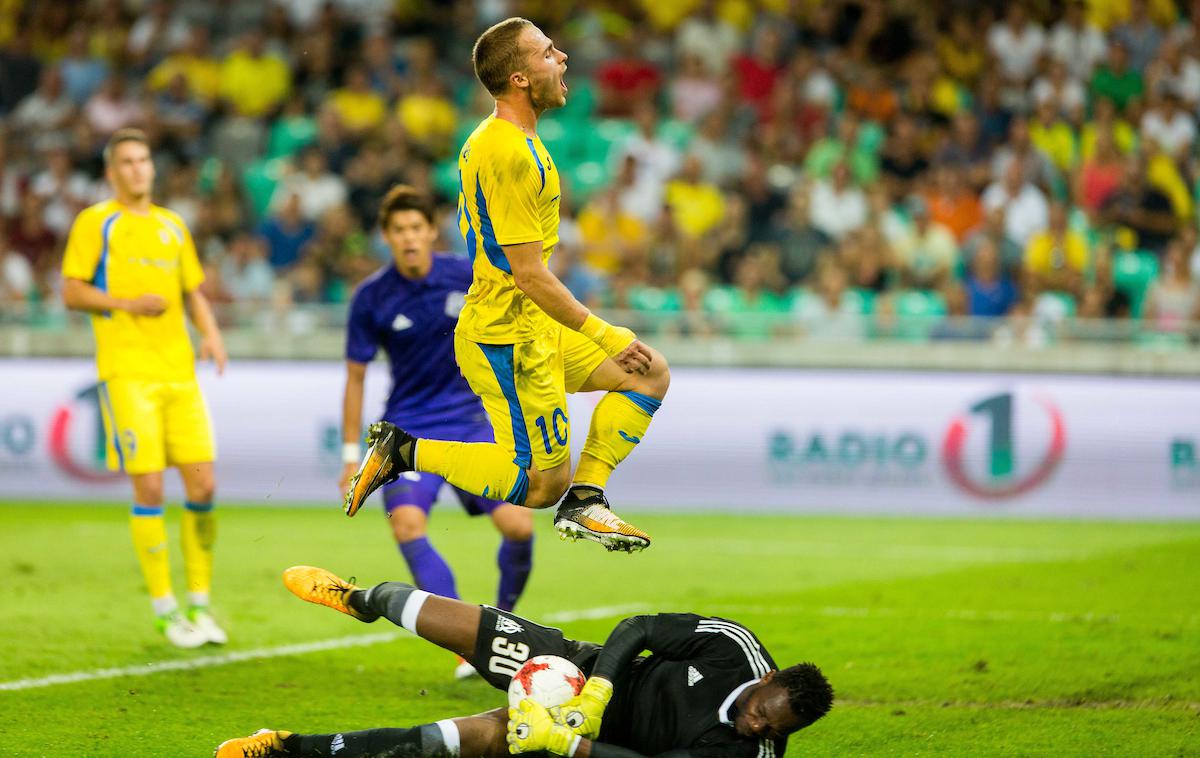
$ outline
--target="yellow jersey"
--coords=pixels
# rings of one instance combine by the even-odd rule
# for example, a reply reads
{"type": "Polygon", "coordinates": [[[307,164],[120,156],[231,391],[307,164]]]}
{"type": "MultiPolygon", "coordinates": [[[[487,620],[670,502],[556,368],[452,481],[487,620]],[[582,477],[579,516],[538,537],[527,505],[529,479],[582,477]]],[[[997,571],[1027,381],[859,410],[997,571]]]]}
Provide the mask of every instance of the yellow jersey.
{"type": "Polygon", "coordinates": [[[502,246],[541,242],[543,263],[547,263],[558,240],[560,181],[549,154],[539,137],[528,137],[515,124],[492,115],[482,121],[465,142],[459,156],[460,193],[457,219],[472,261],[473,279],[455,332],[468,340],[485,344],[511,344],[529,341],[551,328],[555,322],[517,288],[502,246]]]}
{"type": "Polygon", "coordinates": [[[205,279],[193,241],[179,215],[154,205],[146,215],[135,213],[116,201],[111,199],[82,210],[72,225],[64,255],[62,272],[64,277],[83,280],[117,298],[131,299],[148,293],[164,297],[168,308],[158,316],[139,316],[123,311],[93,314],[99,380],[126,378],[162,381],[185,381],[195,377],[193,348],[186,329],[183,294],[196,288],[205,279]]]}

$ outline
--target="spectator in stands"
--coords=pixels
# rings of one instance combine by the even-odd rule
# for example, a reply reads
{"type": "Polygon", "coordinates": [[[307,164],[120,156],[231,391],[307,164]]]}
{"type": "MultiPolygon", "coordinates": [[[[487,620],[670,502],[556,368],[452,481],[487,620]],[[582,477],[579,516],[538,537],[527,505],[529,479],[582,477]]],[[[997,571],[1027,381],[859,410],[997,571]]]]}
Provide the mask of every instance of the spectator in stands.
{"type": "Polygon", "coordinates": [[[43,70],[37,89],[19,102],[11,115],[11,123],[15,130],[30,140],[65,129],[69,121],[76,113],[76,108],[64,87],[62,74],[57,66],[50,66],[43,70]]]}
{"type": "Polygon", "coordinates": [[[867,320],[863,316],[860,304],[846,296],[849,282],[846,270],[829,259],[819,266],[815,296],[798,298],[793,313],[803,333],[810,339],[841,341],[860,339],[866,335],[867,320]]]}
{"type": "Polygon", "coordinates": [[[1035,107],[1040,108],[1046,103],[1050,103],[1056,109],[1058,117],[1072,121],[1078,121],[1086,104],[1086,90],[1081,80],[1071,75],[1068,65],[1058,60],[1052,60],[1049,65],[1046,74],[1037,78],[1034,83],[1031,92],[1035,107]]]}
{"type": "Polygon", "coordinates": [[[741,47],[741,36],[737,28],[720,17],[717,12],[717,0],[702,0],[699,7],[682,21],[675,31],[675,52],[684,59],[691,57],[698,59],[712,75],[719,76],[727,72],[731,60],[741,47]]]}
{"type": "Polygon", "coordinates": [[[1119,189],[1109,196],[1101,208],[1100,222],[1111,227],[1125,226],[1137,234],[1137,248],[1161,253],[1170,239],[1177,231],[1179,224],[1170,200],[1165,194],[1147,180],[1146,160],[1140,155],[1134,154],[1127,159],[1124,177],[1119,189]]]}
{"type": "Polygon", "coordinates": [[[702,58],[696,55],[688,55],[682,61],[678,72],[669,85],[669,94],[672,114],[675,119],[691,123],[695,123],[715,109],[721,102],[723,94],[721,81],[706,66],[702,58]]]}
{"type": "Polygon", "coordinates": [[[679,304],[679,315],[666,323],[663,332],[686,337],[707,337],[716,332],[712,318],[705,307],[705,301],[709,291],[708,275],[700,269],[693,268],[685,270],[680,276],[678,284],[679,304]]]}
{"type": "Polygon", "coordinates": [[[426,151],[430,156],[442,158],[453,153],[458,146],[452,146],[451,141],[458,123],[454,106],[438,78],[417,79],[414,89],[404,96],[397,105],[396,115],[414,145],[426,151]]]}
{"type": "Polygon", "coordinates": [[[948,33],[940,34],[937,39],[936,48],[941,67],[949,75],[958,81],[969,86],[975,84],[981,75],[987,62],[987,56],[980,44],[971,15],[963,11],[954,14],[950,21],[948,33]]]}
{"type": "Polygon", "coordinates": [[[833,134],[818,140],[809,150],[804,161],[804,171],[810,178],[823,179],[829,177],[834,166],[840,162],[847,162],[855,181],[863,186],[870,186],[877,179],[879,172],[879,159],[875,139],[865,132],[872,127],[863,127],[857,117],[848,112],[843,114],[835,121],[833,134]]]}
{"type": "Polygon", "coordinates": [[[1093,102],[1093,119],[1085,124],[1080,133],[1079,142],[1081,159],[1086,160],[1092,156],[1100,132],[1106,132],[1117,152],[1124,155],[1132,151],[1137,141],[1137,133],[1130,123],[1117,115],[1116,107],[1112,100],[1104,96],[1093,102]]]}
{"type": "Polygon", "coordinates": [[[632,169],[632,185],[622,191],[622,206],[624,210],[640,217],[649,224],[657,217],[662,207],[665,184],[676,172],[680,163],[680,155],[675,147],[657,135],[658,119],[655,106],[651,103],[640,103],[633,112],[638,129],[615,153],[618,166],[632,169]]]}
{"type": "Polygon", "coordinates": [[[386,103],[383,97],[371,88],[366,69],[360,65],[353,65],[346,69],[342,86],[331,93],[328,99],[329,106],[338,116],[342,124],[353,138],[358,138],[378,128],[386,117],[386,103]]]}
{"type": "Polygon", "coordinates": [[[194,98],[188,90],[188,85],[184,73],[179,73],[154,99],[151,114],[155,129],[162,141],[161,146],[176,155],[194,160],[202,159],[205,144],[200,138],[207,112],[201,101],[194,98]]]}
{"type": "Polygon", "coordinates": [[[302,151],[298,157],[298,169],[287,175],[278,186],[272,201],[272,208],[277,208],[293,194],[299,197],[301,213],[306,220],[315,221],[325,216],[328,211],[345,203],[348,198],[347,188],[343,178],[329,171],[324,155],[316,146],[309,146],[302,151]]]}
{"type": "Polygon", "coordinates": [[[188,96],[207,107],[215,102],[220,90],[221,80],[221,65],[211,53],[211,44],[207,27],[197,24],[190,28],[185,42],[155,66],[147,75],[147,86],[152,90],[162,90],[168,88],[176,76],[184,76],[188,96]]]}
{"type": "Polygon", "coordinates": [[[983,223],[984,217],[983,207],[977,194],[967,182],[967,169],[953,164],[939,166],[934,170],[932,185],[925,196],[931,219],[949,229],[960,244],[977,228],[983,223]]]}
{"type": "Polygon", "coordinates": [[[703,166],[698,156],[690,155],[684,158],[682,167],[678,175],[665,186],[665,203],[673,215],[676,226],[685,236],[695,239],[705,236],[721,222],[724,214],[724,202],[720,192],[716,186],[703,180],[702,173],[703,166]]]}
{"type": "Polygon", "coordinates": [[[1023,269],[1024,249],[1007,236],[1005,229],[1005,207],[998,207],[991,210],[985,211],[983,225],[968,237],[963,247],[963,254],[968,267],[982,245],[990,243],[998,252],[1002,270],[1009,274],[1017,274],[1023,269]]]}
{"type": "Polygon", "coordinates": [[[1103,98],[1110,98],[1119,111],[1124,112],[1130,104],[1141,98],[1144,90],[1144,81],[1140,71],[1131,67],[1129,61],[1130,55],[1127,46],[1120,40],[1114,39],[1110,42],[1108,59],[1095,69],[1089,85],[1089,94],[1093,101],[1103,98]]]}
{"type": "Polygon", "coordinates": [[[59,64],[66,94],[76,107],[81,107],[101,85],[109,74],[109,68],[103,58],[91,54],[88,49],[88,29],[85,23],[78,23],[71,30],[68,42],[67,54],[59,64]]]}
{"type": "Polygon", "coordinates": [[[994,241],[986,238],[981,241],[972,258],[964,282],[967,315],[978,317],[992,318],[1007,316],[1018,300],[1018,291],[1016,283],[1010,274],[1005,271],[1002,265],[999,251],[994,241]]]}
{"type": "Polygon", "coordinates": [[[833,239],[812,224],[809,205],[810,194],[805,187],[798,185],[790,192],[788,206],[779,227],[780,271],[789,286],[796,286],[806,281],[816,268],[818,260],[828,251],[833,239]]]}
{"type": "Polygon", "coordinates": [[[923,147],[918,140],[918,130],[915,120],[906,114],[902,114],[892,123],[889,136],[880,155],[880,169],[885,180],[889,182],[889,190],[892,195],[899,196],[910,194],[913,190],[913,182],[926,174],[930,164],[924,153],[923,147]]]}
{"type": "Polygon", "coordinates": [[[1047,227],[1030,238],[1025,251],[1026,288],[1032,293],[1051,291],[1065,293],[1077,298],[1082,297],[1084,276],[1089,267],[1090,261],[1087,243],[1081,234],[1069,228],[1066,205],[1057,201],[1049,206],[1047,227]]]}
{"type": "Polygon", "coordinates": [[[291,74],[287,62],[265,51],[263,34],[257,29],[252,29],[243,34],[237,46],[221,63],[219,93],[236,114],[256,118],[268,115],[285,101],[291,88],[291,74]]]}
{"type": "Polygon", "coordinates": [[[968,188],[979,191],[990,182],[990,147],[985,141],[981,132],[978,117],[972,111],[964,110],[953,118],[948,138],[935,155],[934,164],[955,167],[964,172],[961,176],[968,188]]]}
{"type": "Polygon", "coordinates": [[[300,196],[292,191],[284,197],[274,212],[261,223],[258,233],[266,241],[268,252],[268,261],[272,267],[278,271],[289,267],[299,260],[305,247],[314,237],[316,230],[315,224],[305,218],[301,210],[300,196]]]}
{"type": "Polygon", "coordinates": [[[1190,252],[1181,238],[1174,238],[1167,246],[1163,258],[1160,275],[1147,293],[1144,316],[1159,331],[1177,331],[1187,324],[1200,321],[1200,284],[1193,280],[1188,258],[1190,252]]]}
{"type": "Polygon", "coordinates": [[[247,232],[241,232],[231,240],[226,255],[220,264],[221,280],[235,302],[264,304],[271,298],[275,285],[275,274],[267,259],[266,247],[263,240],[247,232]]]}
{"type": "Polygon", "coordinates": [[[20,34],[0,49],[0,115],[7,115],[26,97],[37,89],[42,67],[38,59],[31,55],[29,37],[20,34]]]}
{"type": "Polygon", "coordinates": [[[983,194],[982,201],[985,211],[1003,210],[1005,235],[1020,247],[1026,245],[1034,234],[1047,226],[1048,206],[1044,193],[1025,178],[1024,164],[1018,160],[1011,160],[1005,169],[1001,180],[992,183],[983,194]]]}
{"type": "Polygon", "coordinates": [[[884,125],[888,124],[897,113],[900,106],[899,99],[894,91],[888,84],[879,68],[875,66],[869,66],[850,83],[847,99],[847,109],[859,118],[884,125]]]}
{"type": "Polygon", "coordinates": [[[1107,42],[1102,31],[1086,19],[1087,4],[1086,0],[1068,0],[1063,18],[1052,28],[1048,44],[1049,51],[1055,60],[1065,66],[1072,77],[1083,82],[1089,81],[1096,66],[1105,58],[1107,51],[1107,42]]]}
{"type": "Polygon", "coordinates": [[[703,165],[703,173],[705,180],[722,187],[730,186],[744,170],[747,162],[746,150],[731,132],[728,112],[722,108],[710,113],[701,121],[699,129],[690,146],[692,154],[699,156],[703,165]]]}
{"type": "Polygon", "coordinates": [[[635,115],[639,108],[652,106],[663,83],[663,75],[657,66],[645,58],[639,37],[630,30],[618,36],[616,54],[600,65],[595,74],[599,97],[598,112],[602,115],[616,117],[627,117],[635,115]]]}
{"type": "Polygon", "coordinates": [[[130,62],[139,70],[145,71],[154,63],[180,47],[186,42],[189,32],[188,26],[180,14],[173,12],[172,5],[166,0],[150,0],[143,14],[138,18],[130,29],[126,44],[130,62]]]}
{"type": "Polygon", "coordinates": [[[773,266],[772,256],[777,256],[777,248],[767,243],[758,243],[750,247],[745,254],[738,259],[734,269],[733,286],[714,291],[708,298],[708,304],[713,315],[727,332],[743,338],[765,338],[779,332],[784,324],[783,316],[788,312],[788,302],[768,288],[768,272],[773,266]]]}
{"type": "Polygon", "coordinates": [[[1035,146],[1032,140],[1028,121],[1016,117],[1011,123],[1007,142],[995,150],[991,163],[993,180],[1002,180],[1006,174],[1011,163],[1019,163],[1023,177],[1044,190],[1054,186],[1058,173],[1051,159],[1035,146]]]}
{"type": "Polygon", "coordinates": [[[1130,12],[1128,19],[1111,30],[1111,35],[1114,43],[1122,45],[1129,51],[1129,67],[1136,71],[1144,72],[1148,64],[1157,56],[1158,50],[1163,41],[1163,32],[1150,17],[1146,0],[1130,0],[1129,5],[1130,12]]]}
{"type": "Polygon", "coordinates": [[[866,198],[862,190],[851,182],[849,168],[845,162],[840,162],[834,166],[830,179],[818,179],[812,183],[809,197],[810,217],[813,226],[834,240],[840,240],[851,231],[859,228],[867,221],[868,209],[866,198]]]}
{"type": "Polygon", "coordinates": [[[1030,122],[1028,128],[1029,140],[1036,150],[1048,159],[1054,166],[1060,176],[1070,174],[1076,163],[1076,140],[1072,129],[1068,123],[1062,119],[1058,102],[1052,99],[1045,99],[1037,105],[1034,117],[1030,122]]]}
{"type": "Polygon", "coordinates": [[[55,268],[58,240],[53,231],[46,226],[44,219],[44,200],[33,192],[28,191],[22,194],[18,217],[7,223],[8,242],[12,250],[23,256],[28,262],[33,272],[36,289],[42,293],[50,291],[50,276],[55,268]]]}
{"type": "Polygon", "coordinates": [[[391,36],[382,30],[370,31],[363,44],[363,66],[366,70],[370,88],[386,99],[391,100],[401,92],[406,65],[394,52],[391,36]]]}
{"type": "Polygon", "coordinates": [[[105,139],[120,128],[143,125],[146,113],[139,99],[128,90],[126,78],[122,72],[114,72],[85,105],[83,114],[92,129],[100,139],[105,139]]]}
{"type": "Polygon", "coordinates": [[[1083,162],[1077,177],[1074,197],[1079,206],[1090,218],[1094,218],[1112,195],[1119,189],[1121,181],[1125,173],[1125,160],[1117,150],[1112,131],[1099,131],[1095,136],[1091,155],[1083,162]]]}
{"type": "Polygon", "coordinates": [[[1025,3],[1020,0],[1015,0],[1007,4],[1004,20],[994,23],[987,33],[987,48],[998,64],[1000,73],[1009,86],[1024,87],[1032,77],[1046,45],[1045,33],[1041,26],[1029,17],[1025,3]]]}
{"type": "MultiPolygon", "coordinates": [[[[1147,83],[1151,89],[1162,88],[1176,92],[1182,100],[1185,109],[1194,112],[1200,105],[1200,60],[1187,51],[1187,47],[1181,41],[1172,39],[1162,45],[1158,59],[1149,66],[1146,73],[1147,83]]],[[[1200,22],[1199,18],[1192,22],[1200,22]]]]}
{"type": "Polygon", "coordinates": [[[959,255],[955,237],[948,228],[931,219],[926,202],[917,195],[908,199],[907,206],[912,225],[908,232],[892,242],[896,266],[902,282],[912,288],[937,290],[948,284],[958,263],[959,255]]]}
{"type": "Polygon", "coordinates": [[[735,57],[733,64],[733,70],[740,102],[748,106],[757,117],[762,118],[765,114],[765,108],[783,70],[782,59],[782,37],[778,28],[769,26],[758,29],[747,51],[735,57]]]}
{"type": "Polygon", "coordinates": [[[24,302],[34,295],[35,280],[33,270],[28,259],[12,248],[4,228],[0,225],[0,309],[10,305],[24,302]]]}
{"type": "Polygon", "coordinates": [[[42,202],[44,224],[56,237],[63,239],[79,211],[94,201],[94,188],[87,176],[74,169],[67,146],[60,144],[49,148],[45,154],[45,169],[33,176],[29,186],[29,192],[38,197],[42,202]]]}
{"type": "Polygon", "coordinates": [[[1183,109],[1179,92],[1169,85],[1164,84],[1156,99],[1144,113],[1140,126],[1140,135],[1147,144],[1147,149],[1153,151],[1155,147],[1161,149],[1181,166],[1192,152],[1198,134],[1193,116],[1183,109]]]}

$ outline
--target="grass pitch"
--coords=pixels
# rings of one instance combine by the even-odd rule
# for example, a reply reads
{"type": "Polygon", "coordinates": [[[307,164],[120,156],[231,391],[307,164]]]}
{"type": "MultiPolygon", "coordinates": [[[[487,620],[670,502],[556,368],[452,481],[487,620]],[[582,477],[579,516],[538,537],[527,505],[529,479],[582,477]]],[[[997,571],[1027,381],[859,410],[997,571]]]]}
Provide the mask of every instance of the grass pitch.
{"type": "MultiPolygon", "coordinates": [[[[826,671],[840,698],[829,717],[794,737],[788,754],[827,756],[868,755],[1200,755],[1200,524],[1170,524],[642,515],[634,520],[657,538],[652,550],[637,556],[609,555],[595,545],[558,542],[546,514],[540,521],[534,575],[518,612],[539,621],[556,615],[569,636],[602,641],[617,619],[636,610],[680,610],[729,616],[755,629],[781,665],[812,659],[826,671]]],[[[214,605],[233,639],[225,649],[173,650],[153,631],[122,508],[10,503],[0,507],[0,750],[5,756],[204,756],[221,740],[267,726],[311,733],[414,724],[497,707],[504,696],[478,681],[453,682],[453,657],[406,634],[362,646],[288,649],[283,646],[400,631],[383,622],[368,626],[293,598],[278,580],[282,568],[299,563],[322,565],[366,583],[408,576],[377,509],[349,521],[336,510],[224,507],[220,514],[214,605]],[[13,690],[10,683],[62,674],[57,684],[13,690]]],[[[456,569],[464,599],[494,601],[496,535],[490,525],[442,507],[434,512],[431,536],[456,569]]],[[[172,511],[173,569],[180,582],[176,509],[172,511]]]]}

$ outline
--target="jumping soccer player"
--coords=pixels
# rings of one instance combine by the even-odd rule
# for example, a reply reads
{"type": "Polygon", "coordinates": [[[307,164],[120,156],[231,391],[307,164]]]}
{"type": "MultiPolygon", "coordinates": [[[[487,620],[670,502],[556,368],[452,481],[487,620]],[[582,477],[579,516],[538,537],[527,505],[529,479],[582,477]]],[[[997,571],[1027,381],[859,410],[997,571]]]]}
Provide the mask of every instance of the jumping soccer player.
{"type": "MultiPolygon", "coordinates": [[[[394,260],[360,284],[351,301],[346,347],[347,369],[343,403],[344,470],[340,484],[344,493],[360,459],[363,390],[367,368],[380,346],[385,350],[393,379],[383,418],[424,437],[490,443],[494,438],[479,400],[464,381],[453,358],[453,330],[472,276],[470,263],[462,258],[432,253],[437,234],[432,200],[411,187],[400,185],[391,189],[380,204],[378,223],[394,260]]],[[[433,473],[409,473],[383,488],[384,503],[397,544],[419,588],[443,597],[458,598],[453,571],[427,538],[427,518],[444,480],[433,473]]],[[[456,489],[457,497],[470,515],[488,514],[503,537],[497,557],[500,575],[496,607],[511,611],[525,587],[532,565],[532,514],[530,510],[456,489]]],[[[461,678],[475,673],[468,663],[461,660],[455,674],[461,678]]]]}
{"type": "Polygon", "coordinates": [[[540,751],[577,758],[635,758],[652,755],[664,758],[773,758],[784,755],[788,735],[810,725],[830,710],[834,693],[817,666],[805,662],[780,671],[753,632],[725,619],[688,614],[643,615],[621,620],[603,645],[566,639],[560,631],[499,610],[434,596],[402,583],[388,582],[363,590],[320,568],[297,566],[284,571],[285,586],[302,599],[327,606],[367,623],[383,617],[435,644],[469,657],[489,684],[504,691],[523,662],[536,655],[556,655],[570,659],[589,676],[581,694],[552,714],[527,699],[517,707],[418,726],[311,735],[264,730],[249,737],[230,740],[218,747],[215,758],[336,756],[342,758],[375,756],[499,758],[508,754],[540,751]]]}
{"type": "Polygon", "coordinates": [[[558,240],[560,176],[535,130],[540,114],[565,104],[567,89],[563,81],[567,58],[535,25],[522,18],[510,18],[486,30],[475,43],[473,61],[476,75],[495,99],[495,112],[475,129],[460,152],[459,224],[473,262],[474,278],[456,328],[455,355],[465,378],[485,406],[497,442],[449,442],[417,438],[389,423],[375,425],[368,438],[371,447],[345,498],[346,513],[354,515],[370,492],[408,470],[435,473],[465,491],[535,508],[554,506],[566,493],[554,520],[562,536],[595,540],[611,550],[640,550],[650,545],[649,535],[618,518],[608,507],[604,489],[611,473],[643,437],[669,386],[667,361],[626,328],[614,327],[588,311],[546,266],[558,240]],[[578,466],[572,480],[566,393],[606,390],[596,407],[578,466]]]}
{"type": "Polygon", "coordinates": [[[214,525],[213,506],[215,446],[208,411],[195,376],[195,357],[185,324],[185,309],[201,335],[200,358],[212,357],[220,374],[228,361],[222,337],[207,300],[197,289],[204,277],[191,236],[179,216],[150,202],[155,173],[146,136],[136,129],[122,129],[111,137],[102,155],[115,197],[83,210],[73,223],[63,259],[63,300],[69,308],[92,313],[102,413],[106,433],[108,467],[128,473],[133,487],[131,534],[161,632],[177,647],[196,647],[207,642],[223,645],[228,639],[209,611],[214,525]],[[186,618],[180,611],[171,586],[163,508],[163,471],[166,466],[178,467],[185,491],[182,536],[189,605],[186,618]]]}

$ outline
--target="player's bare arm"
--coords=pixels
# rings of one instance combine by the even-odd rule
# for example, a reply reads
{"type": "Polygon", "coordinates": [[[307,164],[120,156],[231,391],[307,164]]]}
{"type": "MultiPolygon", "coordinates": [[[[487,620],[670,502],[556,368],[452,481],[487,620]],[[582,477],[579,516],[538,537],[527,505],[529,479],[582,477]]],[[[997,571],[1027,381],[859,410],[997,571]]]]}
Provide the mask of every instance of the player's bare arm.
{"type": "Polygon", "coordinates": [[[342,409],[342,428],[344,465],[338,484],[340,492],[345,493],[349,486],[349,481],[359,466],[363,397],[367,364],[347,359],[342,409]]]}
{"type": "Polygon", "coordinates": [[[144,294],[132,299],[117,298],[87,282],[79,279],[65,278],[62,294],[64,304],[70,309],[93,313],[120,311],[128,312],[134,315],[153,317],[161,315],[167,309],[167,302],[163,297],[153,294],[144,294]]]}
{"type": "Polygon", "coordinates": [[[222,335],[207,298],[198,290],[194,289],[185,293],[185,303],[192,322],[201,335],[199,356],[201,360],[212,360],[216,366],[218,375],[222,375],[228,362],[228,358],[222,335]]]}
{"type": "Polygon", "coordinates": [[[563,326],[583,333],[601,346],[620,367],[628,373],[646,374],[653,359],[650,349],[636,338],[630,330],[609,325],[590,312],[542,262],[543,242],[536,241],[503,247],[510,264],[516,286],[548,315],[563,326]]]}

